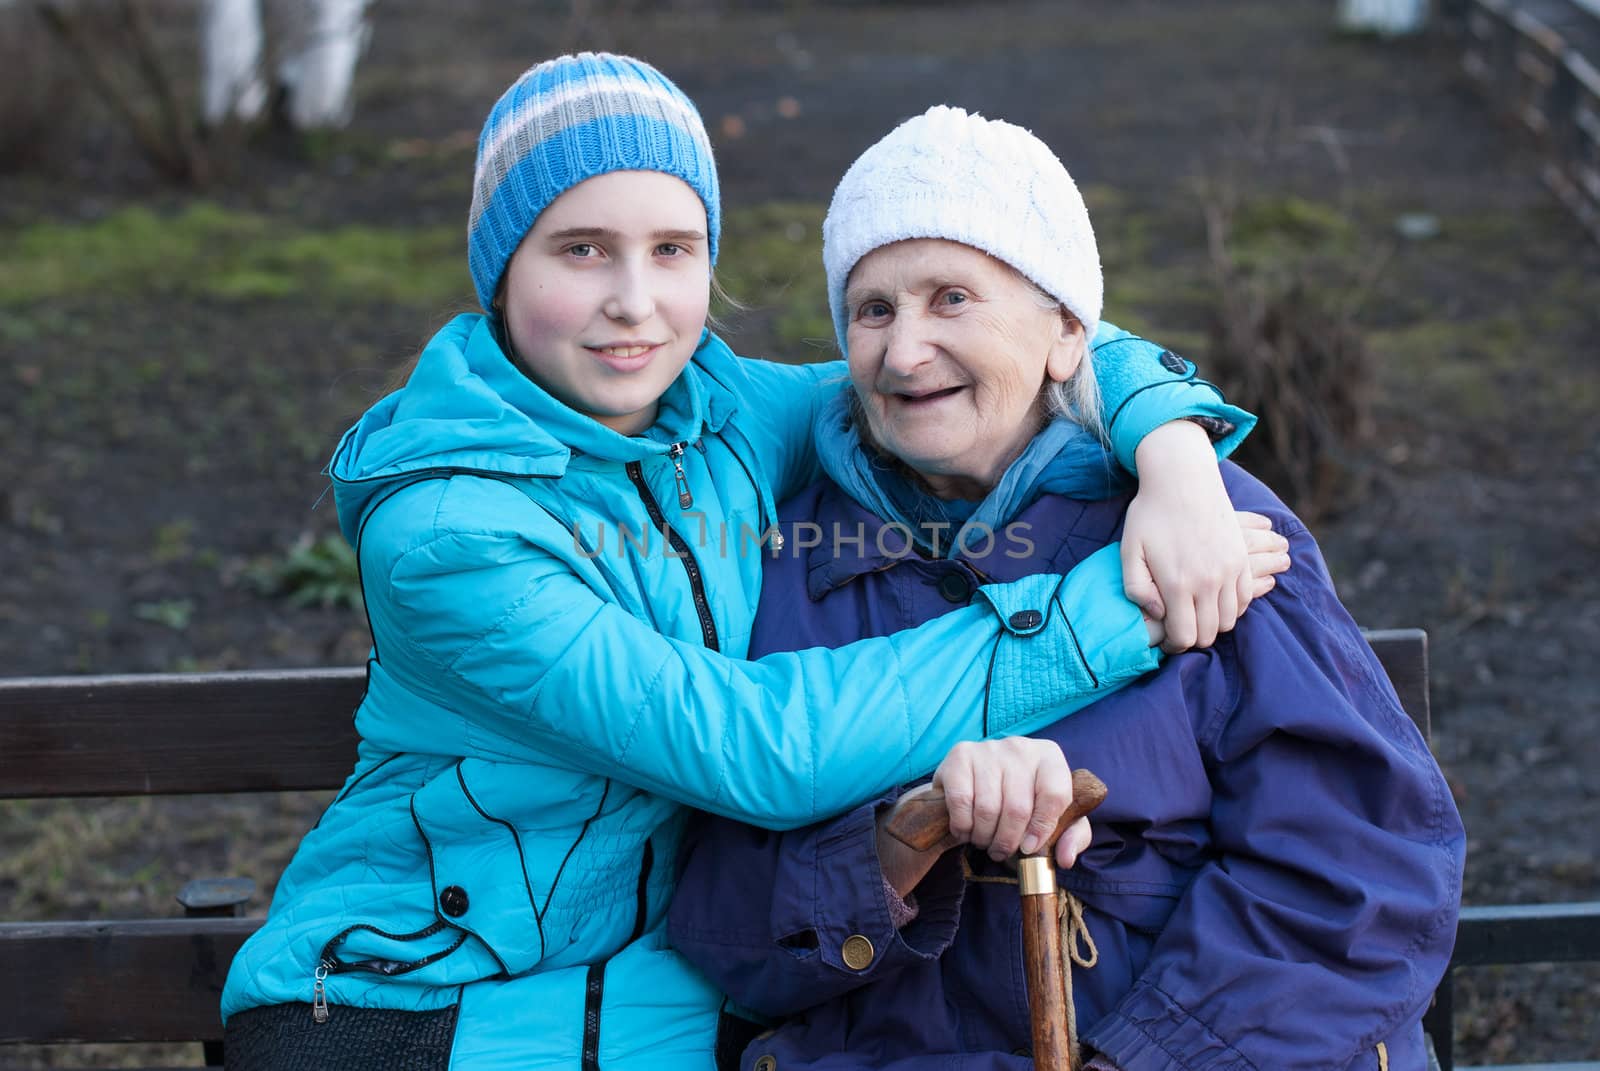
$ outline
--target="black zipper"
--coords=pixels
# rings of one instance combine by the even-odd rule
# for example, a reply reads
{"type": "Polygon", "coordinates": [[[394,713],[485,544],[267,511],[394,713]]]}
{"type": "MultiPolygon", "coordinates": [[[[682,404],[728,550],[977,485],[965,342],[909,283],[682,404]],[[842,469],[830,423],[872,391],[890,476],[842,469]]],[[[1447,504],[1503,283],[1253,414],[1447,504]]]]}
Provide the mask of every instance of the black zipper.
{"type": "Polygon", "coordinates": [[[422,929],[406,934],[391,933],[369,924],[359,923],[347,927],[328,941],[321,952],[320,961],[332,973],[363,971],[390,976],[409,972],[432,963],[458,948],[468,935],[463,931],[456,942],[447,948],[411,962],[387,961],[340,961],[333,950],[355,931],[365,931],[385,939],[404,942],[426,939],[448,928],[448,924],[442,920],[437,920],[422,929]]]}
{"type": "Polygon", "coordinates": [[[713,651],[720,651],[716,628],[705,592],[701,570],[687,542],[667,522],[642,473],[642,464],[636,461],[626,463],[625,469],[629,479],[634,484],[653,523],[667,540],[683,564],[688,577],[706,648],[713,651]]]}
{"type": "MultiPolygon", "coordinates": [[[[667,522],[656,499],[643,475],[641,462],[634,461],[625,464],[626,475],[634,485],[654,525],[663,535],[684,565],[702,631],[704,645],[712,651],[720,650],[716,628],[705,592],[702,572],[687,542],[667,522]]],[[[606,960],[589,966],[586,980],[583,1033],[581,1049],[581,1071],[599,1071],[599,1044],[606,960]]],[[[629,944],[641,937],[647,924],[648,907],[647,888],[649,876],[653,867],[653,846],[646,839],[638,881],[635,925],[629,944]]],[[[687,496],[687,482],[682,470],[682,448],[680,444],[672,456],[681,504],[687,496]]]]}
{"type": "Polygon", "coordinates": [[[583,1035],[581,1053],[581,1071],[599,1071],[598,1053],[601,1011],[604,983],[605,961],[590,965],[587,972],[583,1035]]]}
{"type": "MultiPolygon", "coordinates": [[[[610,958],[590,965],[586,974],[583,1032],[581,1047],[581,1071],[600,1071],[598,1056],[605,971],[610,958]]],[[[647,922],[647,881],[653,865],[653,850],[651,842],[646,839],[637,888],[637,904],[635,925],[628,943],[633,943],[643,935],[647,922]]]]}

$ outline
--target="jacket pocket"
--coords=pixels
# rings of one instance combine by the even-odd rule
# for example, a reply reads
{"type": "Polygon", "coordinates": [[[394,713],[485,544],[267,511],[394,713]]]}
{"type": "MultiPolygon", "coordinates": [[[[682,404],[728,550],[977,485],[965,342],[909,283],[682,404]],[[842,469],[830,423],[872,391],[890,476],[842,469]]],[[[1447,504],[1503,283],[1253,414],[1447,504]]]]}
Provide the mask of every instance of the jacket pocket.
{"type": "Polygon", "coordinates": [[[545,958],[545,939],[536,893],[528,880],[522,836],[513,824],[488,812],[473,798],[460,764],[420,789],[411,798],[411,814],[428,848],[434,908],[441,923],[476,937],[491,951],[505,973],[515,975],[531,969],[545,958]]]}
{"type": "Polygon", "coordinates": [[[449,956],[467,942],[468,934],[437,920],[422,927],[407,931],[387,930],[369,923],[355,923],[342,930],[326,943],[321,953],[321,965],[337,973],[360,971],[391,977],[413,973],[449,956]]]}

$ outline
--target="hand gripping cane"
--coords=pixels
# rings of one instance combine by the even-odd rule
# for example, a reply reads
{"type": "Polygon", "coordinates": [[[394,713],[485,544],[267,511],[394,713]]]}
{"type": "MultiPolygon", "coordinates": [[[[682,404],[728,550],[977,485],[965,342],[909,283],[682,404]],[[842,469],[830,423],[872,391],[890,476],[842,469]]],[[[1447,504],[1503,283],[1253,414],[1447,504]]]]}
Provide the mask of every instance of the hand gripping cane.
{"type": "MultiPolygon", "coordinates": [[[[1073,771],[1073,800],[1053,831],[1035,854],[1021,857],[1018,864],[1022,912],[1024,957],[1031,1018],[1034,1063],[1037,1071],[1077,1071],[1074,1046],[1068,1027],[1067,993],[1057,907],[1057,885],[1053,855],[1056,842],[1071,824],[1097,807],[1108,793],[1105,784],[1090,771],[1079,769],[1073,771]]],[[[906,796],[894,807],[885,830],[914,851],[928,851],[949,833],[949,817],[942,792],[925,792],[906,796]]]]}

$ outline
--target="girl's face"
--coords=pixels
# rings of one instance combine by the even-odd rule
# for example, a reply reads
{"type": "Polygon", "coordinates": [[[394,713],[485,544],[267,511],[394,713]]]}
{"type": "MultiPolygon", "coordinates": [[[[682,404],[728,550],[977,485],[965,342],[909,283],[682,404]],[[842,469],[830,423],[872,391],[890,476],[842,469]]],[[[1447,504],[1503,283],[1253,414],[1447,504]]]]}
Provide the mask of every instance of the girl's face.
{"type": "Polygon", "coordinates": [[[620,171],[589,178],[560,195],[540,215],[507,265],[500,314],[517,354],[534,380],[557,399],[625,436],[640,433],[654,422],[660,397],[681,372],[696,349],[709,309],[710,269],[706,211],[698,195],[682,180],[659,172],[620,171]]]}
{"type": "Polygon", "coordinates": [[[848,365],[873,440],[908,465],[941,497],[981,499],[1042,427],[1045,418],[1044,385],[1069,379],[1085,354],[1084,331],[1078,322],[1042,305],[1032,287],[1013,268],[970,246],[940,239],[913,239],[882,246],[863,257],[850,274],[846,290],[848,365]]]}

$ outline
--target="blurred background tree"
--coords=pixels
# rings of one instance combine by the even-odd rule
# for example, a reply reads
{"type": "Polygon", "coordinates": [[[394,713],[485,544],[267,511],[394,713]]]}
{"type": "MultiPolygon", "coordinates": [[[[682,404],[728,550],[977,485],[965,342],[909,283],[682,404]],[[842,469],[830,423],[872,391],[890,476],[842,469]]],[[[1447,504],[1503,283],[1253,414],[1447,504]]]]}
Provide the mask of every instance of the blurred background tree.
{"type": "MultiPolygon", "coordinates": [[[[69,79],[88,91],[124,128],[150,165],[160,174],[183,185],[204,186],[236,170],[241,142],[268,117],[286,129],[304,133],[342,128],[352,119],[355,69],[369,39],[368,0],[36,0],[13,0],[0,8],[11,57],[49,75],[44,84],[60,86],[69,79]],[[22,56],[33,26],[43,27],[63,56],[22,56]]],[[[9,79],[5,107],[21,121],[6,140],[39,142],[45,125],[62,121],[58,97],[21,86],[24,79],[9,79]]]]}

